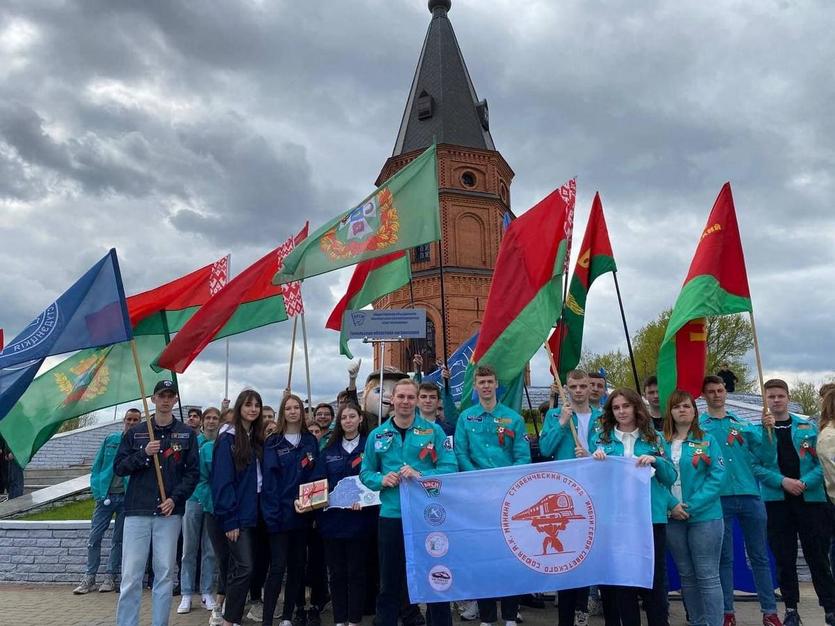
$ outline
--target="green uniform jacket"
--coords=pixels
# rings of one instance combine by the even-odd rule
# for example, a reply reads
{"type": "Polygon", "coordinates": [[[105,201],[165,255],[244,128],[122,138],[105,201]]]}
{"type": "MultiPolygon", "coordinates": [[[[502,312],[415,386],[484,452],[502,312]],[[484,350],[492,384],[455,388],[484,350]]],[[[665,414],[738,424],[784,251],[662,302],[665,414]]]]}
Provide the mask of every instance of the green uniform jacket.
{"type": "Polygon", "coordinates": [[[725,479],[720,492],[720,496],[736,496],[747,495],[760,496],[759,482],[764,474],[763,461],[768,459],[774,452],[773,446],[763,446],[763,434],[761,426],[752,426],[730,413],[724,418],[712,418],[708,413],[702,413],[699,418],[701,429],[714,437],[718,444],[723,457],[725,469],[725,479]]]}
{"type": "MultiPolygon", "coordinates": [[[[675,469],[665,454],[661,438],[654,444],[639,438],[635,443],[633,454],[636,458],[643,455],[651,455],[657,459],[651,466],[656,470],[651,480],[651,493],[652,523],[657,524],[661,523],[666,524],[668,520],[667,512],[670,499],[670,486],[675,482],[677,475],[675,469]]],[[[624,446],[612,431],[610,437],[611,441],[605,442],[599,438],[600,431],[590,431],[589,440],[591,451],[601,450],[608,456],[624,456],[624,446]]]]}
{"type": "MultiPolygon", "coordinates": [[[[123,432],[117,432],[108,434],[99,449],[92,467],[90,482],[93,499],[97,501],[107,498],[114,473],[114,460],[120,444],[123,432]]],[[[128,478],[124,477],[124,490],[127,490],[128,478]]]]}
{"type": "MultiPolygon", "coordinates": [[[[197,440],[198,450],[202,450],[202,448],[206,443],[210,441],[202,431],[197,434],[197,440]]],[[[201,483],[199,483],[192,495],[188,500],[190,501],[199,502],[200,500],[198,496],[199,494],[198,492],[201,486],[201,483]]],[[[201,474],[201,482],[203,480],[201,474]]]]}
{"type": "Polygon", "coordinates": [[[524,420],[517,412],[498,402],[490,413],[479,403],[464,410],[459,416],[454,439],[455,445],[454,449],[458,464],[462,471],[467,471],[527,464],[531,462],[530,446],[524,420]]]}
{"type": "MultiPolygon", "coordinates": [[[[714,437],[708,434],[702,439],[693,438],[691,434],[682,444],[681,456],[678,467],[678,476],[680,476],[683,502],[688,505],[686,510],[689,514],[688,523],[704,522],[723,518],[723,512],[719,496],[725,477],[725,468],[720,446],[714,437]],[[694,456],[697,462],[694,466],[694,456]]],[[[666,457],[671,460],[672,443],[662,439],[666,457]]],[[[681,502],[671,493],[669,510],[681,502]]]]}
{"type": "Polygon", "coordinates": [[[401,518],[399,487],[387,488],[382,487],[383,476],[391,472],[399,472],[403,465],[408,465],[423,475],[451,473],[458,469],[454,453],[443,446],[446,436],[440,426],[416,416],[404,439],[400,435],[391,418],[373,430],[368,436],[361,468],[360,479],[370,489],[380,492],[381,504],[380,516],[388,518],[401,518]]]}
{"type": "MultiPolygon", "coordinates": [[[[540,450],[543,456],[548,457],[552,456],[557,460],[575,459],[575,445],[569,424],[567,422],[564,427],[560,425],[559,420],[562,408],[549,409],[546,415],[539,439],[540,450]]],[[[597,408],[591,406],[591,415],[589,426],[589,438],[591,439],[595,429],[595,424],[603,413],[597,408]]],[[[577,429],[578,421],[576,415],[572,414],[571,419],[577,429]]]]}
{"type": "Polygon", "coordinates": [[[204,513],[213,513],[213,504],[210,480],[211,476],[214,440],[207,440],[200,448],[199,458],[200,474],[200,478],[193,495],[191,499],[199,502],[204,513]]]}
{"type": "MultiPolygon", "coordinates": [[[[826,498],[824,490],[822,467],[817,455],[817,426],[809,420],[790,413],[792,440],[800,462],[800,480],[807,484],[803,496],[804,502],[825,502],[826,498]]],[[[770,449],[771,453],[763,463],[764,470],[760,485],[763,501],[779,501],[785,499],[785,492],[782,488],[782,480],[784,476],[780,472],[777,456],[777,437],[775,432],[772,442],[766,437],[763,443],[764,450],[770,449]]]]}

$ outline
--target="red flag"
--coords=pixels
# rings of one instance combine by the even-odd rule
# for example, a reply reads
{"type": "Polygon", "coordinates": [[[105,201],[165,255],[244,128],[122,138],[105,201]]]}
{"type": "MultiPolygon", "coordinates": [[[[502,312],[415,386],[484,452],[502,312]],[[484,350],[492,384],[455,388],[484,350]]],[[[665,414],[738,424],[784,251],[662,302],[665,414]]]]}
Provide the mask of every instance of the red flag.
{"type": "Polygon", "coordinates": [[[4,336],[3,329],[0,328],[0,351],[2,351],[4,347],[4,336]]]}
{"type": "MultiPolygon", "coordinates": [[[[272,286],[272,278],[281,266],[284,258],[292,248],[307,237],[308,224],[295,236],[254,263],[233,279],[192,316],[159,357],[158,362],[160,366],[177,372],[182,373],[194,359],[216,336],[223,328],[226,335],[237,331],[225,327],[242,304],[259,302],[273,309],[284,308],[283,302],[279,301],[283,293],[283,286],[272,286]]],[[[240,320],[241,325],[247,328],[253,327],[248,320],[240,320]]]]}

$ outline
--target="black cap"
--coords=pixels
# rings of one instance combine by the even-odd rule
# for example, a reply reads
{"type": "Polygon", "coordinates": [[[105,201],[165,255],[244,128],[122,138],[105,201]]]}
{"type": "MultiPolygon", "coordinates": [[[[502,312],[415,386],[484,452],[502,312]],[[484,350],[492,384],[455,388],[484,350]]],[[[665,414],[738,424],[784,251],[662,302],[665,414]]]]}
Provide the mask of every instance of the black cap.
{"type": "Polygon", "coordinates": [[[170,380],[162,380],[157,382],[154,388],[154,395],[164,391],[169,391],[175,394],[178,393],[176,384],[170,380]]]}

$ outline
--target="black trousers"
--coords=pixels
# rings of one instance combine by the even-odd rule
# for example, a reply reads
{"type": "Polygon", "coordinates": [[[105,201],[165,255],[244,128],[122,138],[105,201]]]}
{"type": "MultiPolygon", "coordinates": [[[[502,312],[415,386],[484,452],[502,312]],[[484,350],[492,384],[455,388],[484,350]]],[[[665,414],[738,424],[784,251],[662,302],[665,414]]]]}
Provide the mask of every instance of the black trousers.
{"type": "MultiPolygon", "coordinates": [[[[405,551],[403,537],[402,522],[401,518],[386,518],[380,517],[378,529],[378,544],[380,571],[380,591],[377,598],[376,626],[397,626],[399,609],[406,585],[405,551]]],[[[451,626],[451,614],[449,602],[426,604],[432,626],[451,626]]]]}
{"type": "Polygon", "coordinates": [[[654,556],[654,568],[653,585],[651,589],[642,591],[641,595],[644,599],[648,626],[669,626],[669,607],[667,590],[666,555],[666,524],[653,524],[654,556]]]}
{"type": "Polygon", "coordinates": [[[296,605],[298,609],[303,610],[306,604],[305,595],[305,586],[310,587],[310,604],[312,609],[321,611],[327,600],[328,581],[325,560],[323,539],[316,528],[308,527],[306,534],[306,550],[305,569],[303,581],[296,598],[296,605]]]}
{"type": "Polygon", "coordinates": [[[225,534],[218,525],[213,515],[209,513],[204,513],[204,523],[206,524],[211,542],[214,549],[218,573],[216,594],[226,596],[226,584],[228,573],[228,568],[229,554],[227,540],[225,534]]]}
{"type": "Polygon", "coordinates": [[[599,585],[603,610],[605,626],[641,626],[641,621],[638,597],[638,587],[599,585]]]}
{"type": "Polygon", "coordinates": [[[223,616],[225,620],[234,623],[242,622],[252,573],[254,566],[254,557],[256,549],[256,533],[254,528],[240,529],[239,538],[235,542],[227,540],[229,559],[226,588],[226,600],[223,616]]]}
{"type": "Polygon", "coordinates": [[[287,579],[281,616],[281,620],[292,620],[295,603],[299,587],[303,582],[304,559],[305,549],[305,529],[301,529],[278,533],[269,534],[270,562],[269,571],[264,588],[263,626],[272,626],[277,602],[281,591],[282,582],[286,569],[287,579]]]}
{"type": "Polygon", "coordinates": [[[269,535],[263,520],[259,517],[258,525],[256,529],[256,544],[258,548],[255,553],[254,571],[251,578],[249,594],[252,601],[263,601],[263,589],[269,568],[270,560],[270,552],[267,548],[269,544],[269,535]]]}
{"type": "Polygon", "coordinates": [[[501,618],[505,621],[516,621],[519,604],[519,596],[509,596],[498,599],[482,599],[477,601],[480,617],[480,621],[484,623],[494,623],[497,619],[497,601],[501,606],[501,618]]]}
{"type": "Polygon", "coordinates": [[[574,626],[575,614],[576,609],[584,612],[588,612],[589,587],[582,587],[584,588],[568,589],[558,591],[558,626],[574,626]]]}
{"type": "Polygon", "coordinates": [[[766,502],[768,540],[776,561],[778,579],[782,597],[786,607],[796,609],[799,601],[799,589],[796,564],[798,536],[819,602],[826,612],[835,611],[835,586],[829,560],[829,548],[831,537],[831,523],[827,509],[827,503],[804,502],[801,497],[780,501],[766,502]]]}
{"type": "Polygon", "coordinates": [[[366,556],[370,543],[366,536],[347,539],[324,539],[324,551],[330,575],[330,590],[333,613],[333,622],[338,623],[360,623],[363,616],[366,588],[366,556]]]}

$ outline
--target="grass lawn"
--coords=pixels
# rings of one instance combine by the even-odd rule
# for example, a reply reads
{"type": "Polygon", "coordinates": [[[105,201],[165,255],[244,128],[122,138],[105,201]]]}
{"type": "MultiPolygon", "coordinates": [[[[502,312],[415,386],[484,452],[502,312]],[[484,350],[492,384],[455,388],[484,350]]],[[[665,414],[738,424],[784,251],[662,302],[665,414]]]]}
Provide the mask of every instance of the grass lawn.
{"type": "Polygon", "coordinates": [[[66,504],[42,511],[35,512],[17,519],[23,521],[50,521],[81,520],[88,521],[91,519],[95,503],[93,499],[87,499],[79,501],[73,501],[66,504]]]}

